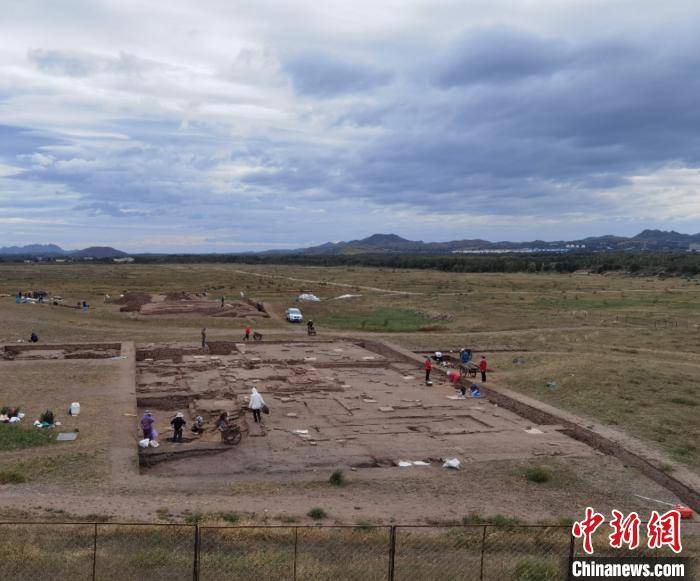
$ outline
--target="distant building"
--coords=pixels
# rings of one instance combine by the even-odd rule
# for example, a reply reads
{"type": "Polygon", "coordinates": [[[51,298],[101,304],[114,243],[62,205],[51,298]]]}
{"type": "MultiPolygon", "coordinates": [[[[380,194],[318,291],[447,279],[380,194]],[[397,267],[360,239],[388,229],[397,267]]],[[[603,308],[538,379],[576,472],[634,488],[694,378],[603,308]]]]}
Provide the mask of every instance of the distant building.
{"type": "Polygon", "coordinates": [[[691,243],[689,246],[688,251],[691,252],[700,252],[700,243],[691,243]]]}
{"type": "Polygon", "coordinates": [[[118,263],[129,263],[134,262],[135,259],[132,257],[122,257],[120,258],[115,258],[114,257],[113,262],[118,263]]]}

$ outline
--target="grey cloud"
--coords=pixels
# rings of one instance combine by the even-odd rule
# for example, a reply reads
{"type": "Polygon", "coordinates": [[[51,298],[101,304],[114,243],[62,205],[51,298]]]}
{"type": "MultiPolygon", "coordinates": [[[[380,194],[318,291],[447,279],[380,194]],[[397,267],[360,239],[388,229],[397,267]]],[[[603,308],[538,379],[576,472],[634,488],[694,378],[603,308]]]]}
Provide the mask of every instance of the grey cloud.
{"type": "Polygon", "coordinates": [[[355,93],[374,89],[389,82],[392,77],[391,72],[377,66],[331,56],[320,52],[302,54],[291,58],[284,63],[283,68],[290,75],[295,91],[300,94],[325,98],[350,93],[355,93]]]}
{"type": "Polygon", "coordinates": [[[29,49],[27,57],[40,71],[53,75],[75,77],[87,77],[102,73],[129,74],[140,74],[156,67],[157,63],[121,51],[117,56],[100,55],[84,51],[72,51],[45,49],[29,49]]]}
{"type": "MultiPolygon", "coordinates": [[[[320,39],[296,30],[292,41],[282,35],[267,43],[244,38],[227,53],[228,44],[220,44],[211,52],[173,59],[173,68],[148,76],[155,54],[133,50],[133,55],[97,43],[78,51],[45,49],[32,51],[22,65],[32,82],[17,88],[10,82],[3,85],[2,120],[35,108],[37,122],[22,121],[23,127],[0,126],[0,164],[21,168],[23,172],[0,181],[0,195],[21,197],[18,213],[39,208],[52,190],[65,194],[50,205],[53,215],[68,214],[98,232],[101,227],[167,235],[177,232],[212,241],[294,241],[300,231],[311,241],[356,237],[391,225],[426,239],[460,235],[449,219],[433,225],[434,216],[451,215],[462,225],[470,216],[496,216],[526,232],[521,216],[564,222],[571,213],[589,216],[611,215],[608,224],[619,224],[634,207],[617,204],[605,191],[628,185],[633,178],[669,166],[700,168],[700,112],[696,102],[700,89],[700,41],[680,30],[668,35],[659,29],[654,37],[623,32],[605,39],[592,30],[521,31],[511,25],[466,30],[446,41],[437,34],[421,35],[410,27],[369,41],[355,30],[332,45],[332,53],[322,52],[320,39]],[[200,114],[200,104],[217,104],[214,113],[200,114]],[[144,83],[111,77],[143,74],[144,83]],[[295,207],[295,220],[290,221],[284,207],[295,207]]],[[[496,234],[486,224],[478,235],[508,237],[508,233],[496,234]]]]}
{"type": "Polygon", "coordinates": [[[566,64],[571,58],[569,47],[560,40],[544,38],[509,28],[498,27],[490,29],[481,29],[470,31],[451,46],[438,64],[436,82],[443,87],[461,86],[485,82],[505,83],[529,77],[552,74],[566,64]]]}

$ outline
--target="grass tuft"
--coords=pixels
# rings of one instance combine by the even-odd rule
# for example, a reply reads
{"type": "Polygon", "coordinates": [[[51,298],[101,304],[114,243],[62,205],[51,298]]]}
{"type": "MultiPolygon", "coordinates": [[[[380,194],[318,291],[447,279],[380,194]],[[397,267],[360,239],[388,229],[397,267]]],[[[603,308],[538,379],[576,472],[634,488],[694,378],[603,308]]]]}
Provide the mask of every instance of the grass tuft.
{"type": "Polygon", "coordinates": [[[5,470],[0,472],[0,484],[17,484],[26,483],[27,479],[24,474],[18,471],[14,470],[5,470]]]}
{"type": "Polygon", "coordinates": [[[526,477],[528,481],[535,483],[544,483],[548,482],[551,478],[551,472],[547,469],[539,466],[527,469],[526,473],[526,477]]]}
{"type": "Polygon", "coordinates": [[[670,402],[678,405],[682,405],[692,407],[696,407],[699,405],[698,402],[690,398],[679,396],[677,397],[673,397],[669,399],[670,402]]]}
{"type": "Polygon", "coordinates": [[[220,515],[221,519],[230,524],[234,525],[239,523],[240,521],[240,517],[241,516],[236,513],[223,513],[220,515]]]}
{"type": "Polygon", "coordinates": [[[329,479],[329,483],[333,486],[342,486],[345,482],[345,478],[343,472],[340,470],[335,470],[331,475],[329,479]]]}
{"type": "Polygon", "coordinates": [[[318,520],[320,520],[326,518],[327,516],[326,512],[321,508],[317,507],[313,507],[315,508],[310,509],[307,515],[313,519],[318,520]]]}
{"type": "Polygon", "coordinates": [[[499,526],[504,526],[520,524],[523,523],[518,517],[510,517],[499,514],[491,516],[483,517],[476,513],[470,513],[462,518],[462,524],[491,524],[499,526]]]}

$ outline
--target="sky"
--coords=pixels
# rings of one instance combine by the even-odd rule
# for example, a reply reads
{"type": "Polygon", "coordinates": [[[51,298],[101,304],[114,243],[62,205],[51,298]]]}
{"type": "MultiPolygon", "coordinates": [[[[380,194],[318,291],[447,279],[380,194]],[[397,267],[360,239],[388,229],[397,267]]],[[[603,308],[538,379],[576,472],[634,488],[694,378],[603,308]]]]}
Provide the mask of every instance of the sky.
{"type": "Polygon", "coordinates": [[[491,240],[572,239],[605,234],[632,235],[648,227],[700,233],[700,3],[695,0],[406,0],[366,1],[176,0],[146,2],[133,0],[0,0],[0,246],[52,242],[69,249],[104,244],[133,252],[224,252],[300,247],[387,232],[424,241],[482,238],[491,240]]]}

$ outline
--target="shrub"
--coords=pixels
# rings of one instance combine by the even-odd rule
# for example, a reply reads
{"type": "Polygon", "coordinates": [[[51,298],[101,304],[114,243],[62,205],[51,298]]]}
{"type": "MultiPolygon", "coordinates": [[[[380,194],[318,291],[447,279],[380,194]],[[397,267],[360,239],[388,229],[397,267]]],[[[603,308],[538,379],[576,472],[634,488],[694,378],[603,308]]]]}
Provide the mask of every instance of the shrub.
{"type": "Polygon", "coordinates": [[[341,470],[335,470],[331,475],[329,479],[329,483],[334,486],[342,486],[345,482],[344,475],[341,470]]]}
{"type": "Polygon", "coordinates": [[[526,476],[528,481],[536,483],[543,483],[548,482],[551,478],[551,474],[549,470],[545,468],[541,467],[531,467],[526,472],[526,476]]]}
{"type": "Polygon", "coordinates": [[[318,507],[313,507],[315,508],[310,509],[307,515],[313,519],[318,520],[326,518],[327,514],[326,513],[323,509],[318,507]]]}

